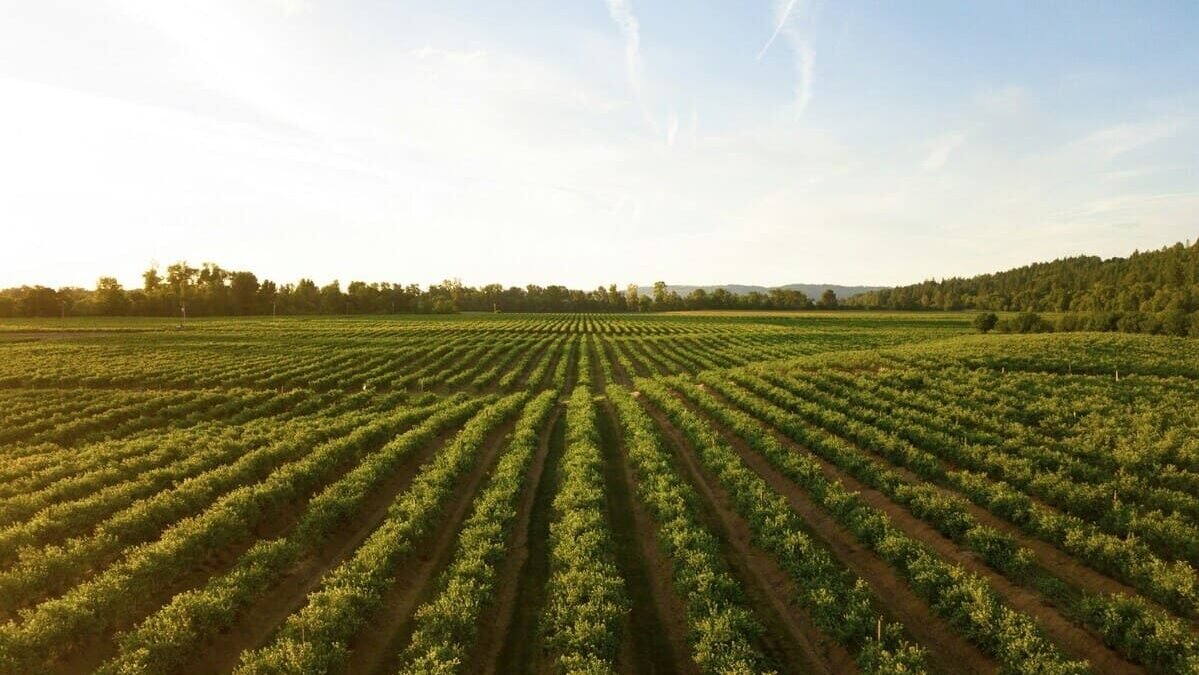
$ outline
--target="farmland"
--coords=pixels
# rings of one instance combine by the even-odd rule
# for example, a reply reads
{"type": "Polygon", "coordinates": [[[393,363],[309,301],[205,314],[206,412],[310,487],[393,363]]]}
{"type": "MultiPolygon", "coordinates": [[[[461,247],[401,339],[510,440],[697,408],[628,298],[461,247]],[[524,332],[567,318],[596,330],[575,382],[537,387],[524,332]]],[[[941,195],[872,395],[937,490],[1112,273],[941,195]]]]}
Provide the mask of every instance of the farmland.
{"type": "Polygon", "coordinates": [[[805,313],[637,315],[578,314],[192,320],[182,331],[170,319],[5,319],[0,332],[0,673],[214,673],[680,672],[1199,673],[1199,343],[1188,339],[1132,334],[975,335],[963,313],[805,313]]]}

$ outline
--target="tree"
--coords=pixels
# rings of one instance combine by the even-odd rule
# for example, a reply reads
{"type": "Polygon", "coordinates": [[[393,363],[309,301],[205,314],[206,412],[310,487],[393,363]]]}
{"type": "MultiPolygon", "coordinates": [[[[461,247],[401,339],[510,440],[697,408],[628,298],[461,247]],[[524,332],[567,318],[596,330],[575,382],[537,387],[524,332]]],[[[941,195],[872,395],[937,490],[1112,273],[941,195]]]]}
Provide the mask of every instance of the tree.
{"type": "Polygon", "coordinates": [[[195,284],[199,270],[187,265],[186,261],[180,261],[167,267],[167,284],[175,294],[175,299],[180,306],[185,305],[191,298],[191,289],[195,284]]]}
{"type": "Polygon", "coordinates": [[[335,280],[325,286],[321,287],[319,294],[319,308],[322,313],[329,314],[336,314],[346,312],[348,308],[338,280],[335,280]]]}
{"type": "Polygon", "coordinates": [[[312,279],[305,278],[301,278],[297,283],[293,292],[293,302],[295,310],[300,313],[316,313],[320,308],[320,292],[312,279]]]}
{"type": "Polygon", "coordinates": [[[974,319],[973,324],[974,328],[980,332],[985,334],[994,328],[998,321],[997,315],[989,312],[979,313],[974,319]]]}
{"type": "Polygon", "coordinates": [[[260,311],[265,312],[270,311],[272,315],[276,313],[276,304],[279,294],[277,286],[272,280],[264,280],[259,286],[257,294],[257,302],[260,311]]]}
{"type": "Polygon", "coordinates": [[[121,284],[114,277],[101,277],[97,283],[95,300],[98,309],[102,314],[111,316],[125,314],[129,306],[129,301],[121,284]]]}
{"type": "Polygon", "coordinates": [[[215,263],[204,262],[198,276],[200,287],[206,307],[206,313],[214,315],[223,315],[228,313],[229,290],[226,283],[230,276],[229,272],[215,263]]]}
{"type": "Polygon", "coordinates": [[[666,281],[656,281],[653,285],[653,298],[654,308],[660,312],[669,301],[666,281]]]}
{"type": "Polygon", "coordinates": [[[234,313],[240,315],[255,313],[256,295],[259,289],[259,284],[257,276],[250,272],[241,271],[232,273],[230,284],[230,292],[234,313]]]}
{"type": "Polygon", "coordinates": [[[838,305],[838,300],[835,292],[831,289],[826,289],[822,294],[819,302],[819,306],[824,309],[835,309],[838,305]]]}
{"type": "Polygon", "coordinates": [[[627,299],[618,292],[616,283],[613,283],[608,286],[607,301],[609,304],[609,311],[623,311],[627,309],[627,299]]]}
{"type": "Polygon", "coordinates": [[[639,291],[636,284],[629,284],[626,289],[625,294],[626,306],[631,310],[635,308],[640,312],[639,295],[639,291]]]}
{"type": "Polygon", "coordinates": [[[158,290],[161,285],[163,280],[158,270],[157,264],[154,264],[142,274],[143,282],[143,288],[148,294],[158,290]]]}
{"type": "Polygon", "coordinates": [[[25,286],[18,288],[14,314],[21,316],[29,317],[40,316],[56,316],[60,313],[59,295],[54,289],[40,285],[32,287],[25,286]]]}

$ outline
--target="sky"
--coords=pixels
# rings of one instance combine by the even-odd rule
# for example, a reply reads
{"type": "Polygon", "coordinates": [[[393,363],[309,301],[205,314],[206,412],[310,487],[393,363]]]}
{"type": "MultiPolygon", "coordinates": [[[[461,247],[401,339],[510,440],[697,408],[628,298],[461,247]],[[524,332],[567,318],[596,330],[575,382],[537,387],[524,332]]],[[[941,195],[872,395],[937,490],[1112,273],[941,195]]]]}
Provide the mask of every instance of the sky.
{"type": "Polygon", "coordinates": [[[0,287],[29,284],[92,286],[104,274],[135,287],[150,264],[212,262],[287,283],[302,277],[429,284],[456,277],[468,284],[562,284],[581,289],[610,283],[745,284],[827,283],[889,285],[999,270],[1069,255],[1121,255],[1199,238],[1199,2],[970,2],[522,0],[513,3],[373,0],[0,0],[0,287]]]}

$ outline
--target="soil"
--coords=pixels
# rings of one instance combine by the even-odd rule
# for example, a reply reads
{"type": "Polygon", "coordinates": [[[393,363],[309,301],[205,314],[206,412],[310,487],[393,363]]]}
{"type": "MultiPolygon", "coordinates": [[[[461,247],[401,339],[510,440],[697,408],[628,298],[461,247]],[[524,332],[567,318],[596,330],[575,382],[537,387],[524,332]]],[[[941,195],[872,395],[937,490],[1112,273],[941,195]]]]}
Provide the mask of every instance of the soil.
{"type": "Polygon", "coordinates": [[[615,346],[608,340],[600,340],[601,349],[605,349],[613,369],[614,376],[618,384],[628,387],[632,387],[632,379],[629,373],[625,369],[623,365],[615,356],[615,346]]]}
{"type": "MultiPolygon", "coordinates": [[[[930,549],[945,561],[956,564],[985,579],[1009,606],[1034,618],[1048,637],[1071,658],[1089,661],[1096,673],[1142,673],[1143,669],[1124,660],[1118,653],[1104,645],[1101,639],[1084,628],[1074,624],[1052,605],[1051,601],[1034,590],[1018,585],[990,567],[972,552],[963,549],[930,525],[893,502],[880,492],[863,484],[824,459],[784,437],[775,436],[777,440],[795,451],[809,456],[819,463],[826,478],[841,482],[848,490],[859,493],[859,498],[872,507],[886,514],[897,528],[930,549]]],[[[755,453],[736,438],[739,452],[744,456],[755,453]]]]}
{"type": "Polygon", "coordinates": [[[509,550],[498,576],[496,602],[482,614],[475,648],[469,661],[467,671],[491,675],[497,673],[549,673],[550,668],[542,647],[538,621],[545,602],[545,590],[549,575],[549,525],[557,482],[557,470],[564,446],[565,422],[559,407],[547,425],[540,442],[518,509],[517,523],[509,550]]]}
{"type": "Polygon", "coordinates": [[[421,605],[434,597],[439,588],[439,576],[449,564],[457,547],[458,535],[474,500],[506,445],[507,438],[516,422],[512,419],[497,429],[479,453],[470,472],[460,480],[454,492],[442,509],[441,523],[432,530],[432,542],[428,538],[414,543],[413,554],[402,564],[401,571],[371,619],[350,643],[350,657],[346,666],[347,672],[358,673],[392,672],[395,658],[406,645],[414,626],[414,614],[421,605]]]}
{"type": "Polygon", "coordinates": [[[670,562],[662,552],[658,543],[658,529],[647,509],[636,496],[636,480],[630,465],[611,403],[605,400],[597,419],[604,455],[604,474],[609,520],[611,524],[617,565],[625,581],[631,609],[622,626],[621,650],[616,663],[618,672],[659,674],[670,673],[698,674],[698,669],[688,656],[686,607],[673,589],[670,562]]]}
{"type": "MultiPolygon", "coordinates": [[[[347,461],[339,465],[329,478],[311,491],[277,507],[273,513],[250,528],[250,534],[227,546],[210,554],[179,579],[166,581],[132,602],[130,607],[121,613],[121,620],[100,633],[77,640],[72,649],[50,667],[53,672],[74,673],[90,673],[106,660],[115,656],[117,646],[115,635],[131,628],[178,593],[202,586],[212,577],[229,572],[244,553],[258,541],[283,536],[299,519],[310,499],[326,486],[339,479],[357,464],[353,461],[347,461]]],[[[383,446],[386,441],[381,442],[359,456],[365,456],[383,446]]]]}
{"type": "Polygon", "coordinates": [[[701,517],[705,525],[721,539],[724,557],[746,593],[753,611],[766,630],[758,646],[770,658],[776,661],[781,672],[847,673],[857,671],[853,657],[840,645],[817,628],[805,611],[794,603],[798,590],[793,580],[768,553],[754,546],[749,523],[737,513],[731,499],[720,483],[699,462],[694,448],[657,408],[647,404],[647,409],[674,450],[678,469],[700,496],[701,517]]]}
{"type": "Polygon", "coordinates": [[[195,672],[230,672],[238,662],[242,652],[264,646],[289,615],[303,607],[309,593],[318,587],[323,576],[341,563],[382,523],[396,497],[409,487],[422,466],[446,445],[457,429],[450,429],[441,434],[402,463],[393,476],[370,497],[351,521],[338,528],[331,538],[316,550],[296,563],[287,573],[281,582],[269,591],[258,596],[236,622],[209,642],[188,666],[195,672]]]}

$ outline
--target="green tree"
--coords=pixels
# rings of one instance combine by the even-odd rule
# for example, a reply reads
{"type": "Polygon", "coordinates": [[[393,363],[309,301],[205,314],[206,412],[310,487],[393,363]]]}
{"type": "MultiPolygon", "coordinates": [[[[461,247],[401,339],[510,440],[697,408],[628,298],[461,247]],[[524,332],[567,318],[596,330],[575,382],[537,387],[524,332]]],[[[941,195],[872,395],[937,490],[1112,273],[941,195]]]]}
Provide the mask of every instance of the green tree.
{"type": "Polygon", "coordinates": [[[320,299],[319,304],[320,311],[325,314],[336,314],[345,313],[348,309],[347,305],[338,280],[335,280],[325,286],[321,287],[319,295],[320,299]]]}
{"type": "Polygon", "coordinates": [[[293,292],[293,302],[295,310],[299,313],[316,313],[320,308],[320,291],[317,287],[312,279],[305,278],[301,278],[297,283],[293,292]]]}
{"type": "Polygon", "coordinates": [[[241,271],[232,273],[230,280],[230,295],[234,313],[240,315],[256,313],[256,295],[259,289],[259,284],[257,276],[250,272],[241,271]]]}
{"type": "Polygon", "coordinates": [[[831,289],[826,289],[822,294],[819,302],[819,306],[824,309],[834,309],[838,307],[838,299],[835,292],[831,289]]]}
{"type": "Polygon", "coordinates": [[[259,286],[257,294],[257,305],[260,312],[273,314],[277,313],[277,305],[279,293],[276,283],[268,279],[263,281],[259,286]]]}
{"type": "Polygon", "coordinates": [[[636,309],[640,312],[639,291],[636,284],[629,284],[626,289],[625,294],[626,307],[630,310],[636,309]]]}
{"type": "Polygon", "coordinates": [[[162,284],[163,280],[158,270],[157,264],[154,264],[142,274],[143,282],[143,289],[148,293],[152,293],[158,290],[162,284]]]}
{"type": "Polygon", "coordinates": [[[669,301],[667,285],[665,281],[656,281],[653,285],[653,293],[652,293],[654,308],[659,311],[665,308],[669,301]]]}
{"type": "Polygon", "coordinates": [[[998,321],[997,315],[989,312],[985,312],[976,315],[973,321],[973,327],[981,333],[987,333],[995,327],[998,321]]]}
{"type": "Polygon", "coordinates": [[[112,277],[101,277],[97,283],[95,299],[96,305],[100,313],[111,316],[126,314],[130,303],[121,283],[112,277]]]}

